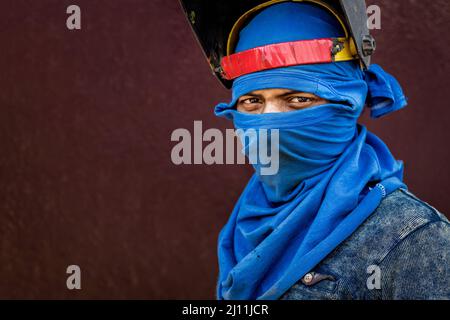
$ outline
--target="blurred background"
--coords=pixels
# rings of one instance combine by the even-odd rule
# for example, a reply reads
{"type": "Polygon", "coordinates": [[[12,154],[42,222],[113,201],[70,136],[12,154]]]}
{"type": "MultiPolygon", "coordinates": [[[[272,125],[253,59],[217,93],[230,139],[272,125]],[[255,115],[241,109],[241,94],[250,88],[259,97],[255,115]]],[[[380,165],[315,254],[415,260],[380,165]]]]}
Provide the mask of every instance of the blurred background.
{"type": "MultiPolygon", "coordinates": [[[[171,132],[179,127],[193,131],[193,120],[203,120],[203,128],[231,128],[231,123],[213,116],[213,108],[216,103],[229,100],[229,93],[212,75],[177,0],[1,0],[0,5],[0,148],[0,298],[114,299],[214,299],[217,274],[217,237],[253,170],[243,165],[172,165],[170,154],[175,142],[170,141],[171,132]],[[66,27],[66,8],[73,3],[81,7],[82,30],[70,32],[66,27]],[[73,264],[81,267],[81,290],[67,290],[66,285],[66,267],[73,264]]],[[[450,2],[446,0],[428,2],[413,0],[389,1],[366,1],[381,7],[381,29],[372,32],[378,42],[374,60],[397,77],[409,99],[409,107],[377,121],[364,114],[361,121],[386,142],[395,156],[405,162],[405,180],[412,192],[448,216],[450,212],[450,202],[448,180],[450,173],[448,81],[450,47],[447,33],[450,28],[450,2]]]]}

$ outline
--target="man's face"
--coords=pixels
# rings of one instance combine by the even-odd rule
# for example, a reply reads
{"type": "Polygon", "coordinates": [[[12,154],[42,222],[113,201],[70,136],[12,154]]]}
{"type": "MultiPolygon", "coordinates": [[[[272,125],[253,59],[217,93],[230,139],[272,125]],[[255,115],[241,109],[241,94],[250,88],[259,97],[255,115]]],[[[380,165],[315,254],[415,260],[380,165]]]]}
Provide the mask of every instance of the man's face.
{"type": "Polygon", "coordinates": [[[255,114],[269,113],[288,112],[328,103],[328,101],[313,94],[286,89],[266,89],[262,90],[256,90],[241,96],[238,100],[236,106],[237,110],[241,112],[255,114]]]}

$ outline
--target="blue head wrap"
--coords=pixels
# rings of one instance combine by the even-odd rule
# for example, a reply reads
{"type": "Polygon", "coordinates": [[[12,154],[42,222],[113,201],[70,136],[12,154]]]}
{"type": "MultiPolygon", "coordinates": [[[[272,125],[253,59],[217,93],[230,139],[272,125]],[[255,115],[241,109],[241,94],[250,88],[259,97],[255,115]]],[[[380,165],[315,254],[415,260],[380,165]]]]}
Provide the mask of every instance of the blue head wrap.
{"type": "MultiPolygon", "coordinates": [[[[397,81],[375,64],[363,73],[355,61],[334,63],[303,65],[267,70],[244,75],[233,81],[231,102],[216,105],[215,114],[233,120],[236,129],[279,130],[279,171],[273,175],[261,175],[262,163],[253,163],[256,171],[240,197],[227,223],[220,232],[218,242],[219,274],[217,289],[217,299],[278,299],[305,274],[310,271],[334,249],[354,232],[375,209],[386,195],[405,185],[402,181],[404,164],[394,158],[385,144],[357,121],[365,105],[370,108],[372,117],[379,117],[406,106],[406,100],[397,81]],[[302,110],[281,113],[249,114],[238,112],[235,105],[239,97],[249,92],[269,88],[282,88],[312,93],[330,102],[302,110]]],[[[266,8],[253,18],[241,32],[236,52],[267,44],[290,41],[343,36],[342,28],[332,15],[315,4],[284,2],[266,8]]],[[[242,140],[245,153],[249,156],[252,144],[259,143],[257,136],[242,140]]]]}

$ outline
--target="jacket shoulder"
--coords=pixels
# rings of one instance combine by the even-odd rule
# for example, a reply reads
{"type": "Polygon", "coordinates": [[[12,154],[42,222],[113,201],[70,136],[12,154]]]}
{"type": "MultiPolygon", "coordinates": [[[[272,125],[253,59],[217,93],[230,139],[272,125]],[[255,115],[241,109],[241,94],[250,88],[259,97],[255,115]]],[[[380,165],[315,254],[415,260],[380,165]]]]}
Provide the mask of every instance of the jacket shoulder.
{"type": "Polygon", "coordinates": [[[413,232],[396,246],[383,261],[379,268],[382,272],[381,281],[381,297],[384,299],[428,299],[450,299],[450,225],[447,221],[438,220],[433,222],[430,222],[413,232]]]}
{"type": "Polygon", "coordinates": [[[445,223],[449,223],[446,217],[436,209],[410,192],[405,189],[398,189],[383,199],[378,207],[358,229],[343,244],[344,249],[357,250],[364,248],[361,253],[357,255],[376,263],[380,263],[389,253],[389,252],[412,233],[427,224],[440,221],[445,223]]]}
{"type": "MultiPolygon", "coordinates": [[[[335,293],[338,298],[365,299],[380,299],[387,290],[368,290],[367,281],[373,266],[380,267],[385,279],[389,278],[387,273],[392,273],[395,268],[401,268],[403,251],[407,250],[413,252],[422,247],[429,251],[432,247],[436,255],[438,249],[442,252],[447,249],[442,248],[438,243],[445,242],[450,245],[450,224],[446,217],[432,206],[418,198],[406,189],[398,189],[384,198],[378,207],[354,233],[331,253],[317,268],[321,272],[332,274],[337,279],[339,279],[335,293]],[[429,234],[434,232],[435,236],[420,236],[421,242],[415,240],[417,235],[424,234],[429,234]],[[423,228],[427,232],[420,232],[423,228]]],[[[428,261],[412,261],[419,266],[428,261]]],[[[450,260],[450,256],[444,259],[450,260]]],[[[396,283],[391,283],[394,287],[396,283]]]]}

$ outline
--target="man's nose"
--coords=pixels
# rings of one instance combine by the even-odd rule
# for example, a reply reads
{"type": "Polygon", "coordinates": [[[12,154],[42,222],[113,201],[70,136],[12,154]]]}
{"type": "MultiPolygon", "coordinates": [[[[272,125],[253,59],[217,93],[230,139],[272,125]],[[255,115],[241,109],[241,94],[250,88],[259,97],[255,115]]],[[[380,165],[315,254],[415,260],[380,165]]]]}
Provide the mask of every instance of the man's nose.
{"type": "Polygon", "coordinates": [[[262,114],[263,113],[275,113],[284,112],[279,104],[280,103],[271,102],[266,102],[264,106],[262,114]]]}

